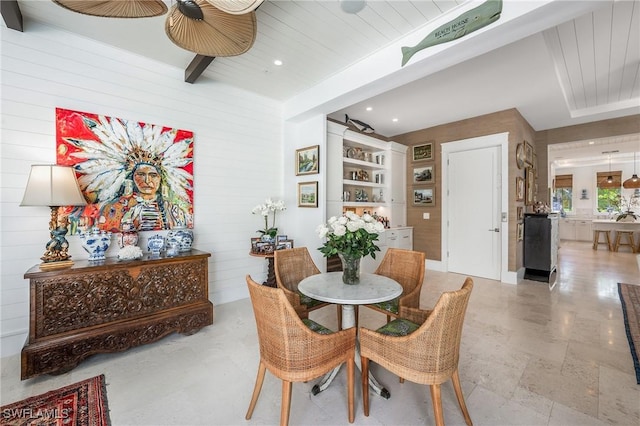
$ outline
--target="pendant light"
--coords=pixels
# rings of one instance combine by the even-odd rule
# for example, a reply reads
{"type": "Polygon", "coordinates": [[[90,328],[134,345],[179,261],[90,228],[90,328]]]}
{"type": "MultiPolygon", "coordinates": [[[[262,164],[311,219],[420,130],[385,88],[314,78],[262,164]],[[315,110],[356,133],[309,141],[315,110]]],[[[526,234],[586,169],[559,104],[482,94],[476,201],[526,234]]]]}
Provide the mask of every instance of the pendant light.
{"type": "Polygon", "coordinates": [[[636,167],[636,154],[634,151],[634,172],[631,178],[628,179],[623,182],[623,187],[627,189],[634,189],[640,188],[640,179],[637,175],[635,165],[636,167]]]}
{"type": "Polygon", "coordinates": [[[611,154],[609,154],[609,176],[608,174],[606,182],[610,184],[613,183],[613,176],[611,174],[611,154]]]}
{"type": "MultiPolygon", "coordinates": [[[[611,153],[608,153],[609,157],[609,170],[607,175],[605,179],[603,175],[605,173],[598,175],[603,177],[599,180],[598,185],[598,187],[603,188],[615,188],[619,187],[620,183],[618,179],[614,179],[614,177],[611,170],[611,153]]],[[[605,153],[604,151],[603,154],[605,153]]]]}

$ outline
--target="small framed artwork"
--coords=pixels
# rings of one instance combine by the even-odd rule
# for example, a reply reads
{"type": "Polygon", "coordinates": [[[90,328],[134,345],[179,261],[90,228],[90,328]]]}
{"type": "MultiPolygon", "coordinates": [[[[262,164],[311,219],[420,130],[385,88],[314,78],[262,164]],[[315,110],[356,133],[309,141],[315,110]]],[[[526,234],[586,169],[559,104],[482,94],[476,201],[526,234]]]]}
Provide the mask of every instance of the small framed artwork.
{"type": "Polygon", "coordinates": [[[278,241],[276,245],[276,250],[290,249],[293,248],[293,240],[281,240],[283,241],[278,241]]]}
{"type": "Polygon", "coordinates": [[[318,207],[318,184],[317,180],[312,182],[302,182],[298,183],[298,207],[318,207]]]}
{"type": "Polygon", "coordinates": [[[534,205],[534,196],[535,174],[533,167],[527,167],[525,173],[525,205],[534,205]]]}
{"type": "Polygon", "coordinates": [[[296,175],[302,175],[315,174],[319,173],[319,145],[314,145],[316,146],[312,146],[296,150],[296,175]]]}
{"type": "Polygon", "coordinates": [[[517,209],[517,220],[520,221],[524,219],[524,207],[522,206],[518,206],[517,209]]]}
{"type": "Polygon", "coordinates": [[[277,235],[276,237],[276,241],[279,242],[283,241],[288,240],[288,239],[287,235],[277,235]]]}
{"type": "Polygon", "coordinates": [[[413,161],[429,160],[433,160],[433,142],[424,144],[418,145],[412,147],[413,157],[413,161]]]}
{"type": "Polygon", "coordinates": [[[524,228],[524,224],[522,223],[518,223],[517,226],[517,241],[522,241],[523,239],[524,228]]]}
{"type": "Polygon", "coordinates": [[[523,178],[518,176],[517,178],[516,176],[516,201],[522,201],[524,200],[525,190],[524,180],[523,178]]]}
{"type": "Polygon", "coordinates": [[[533,148],[532,146],[529,142],[525,141],[523,142],[524,146],[524,150],[525,162],[526,163],[530,165],[533,165],[533,148]]]}
{"type": "Polygon", "coordinates": [[[435,174],[434,165],[428,165],[430,166],[418,167],[413,167],[413,184],[430,183],[435,183],[435,174]]]}
{"type": "Polygon", "coordinates": [[[413,188],[413,206],[435,206],[435,190],[434,186],[429,188],[413,188]]]}

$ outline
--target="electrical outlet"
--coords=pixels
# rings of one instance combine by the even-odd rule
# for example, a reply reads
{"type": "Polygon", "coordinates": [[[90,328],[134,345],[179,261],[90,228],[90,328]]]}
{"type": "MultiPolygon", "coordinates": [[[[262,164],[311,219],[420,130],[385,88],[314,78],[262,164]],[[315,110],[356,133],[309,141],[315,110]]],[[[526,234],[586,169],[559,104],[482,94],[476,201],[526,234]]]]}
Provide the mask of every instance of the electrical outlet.
{"type": "Polygon", "coordinates": [[[430,219],[430,213],[423,213],[423,219],[430,219]]]}

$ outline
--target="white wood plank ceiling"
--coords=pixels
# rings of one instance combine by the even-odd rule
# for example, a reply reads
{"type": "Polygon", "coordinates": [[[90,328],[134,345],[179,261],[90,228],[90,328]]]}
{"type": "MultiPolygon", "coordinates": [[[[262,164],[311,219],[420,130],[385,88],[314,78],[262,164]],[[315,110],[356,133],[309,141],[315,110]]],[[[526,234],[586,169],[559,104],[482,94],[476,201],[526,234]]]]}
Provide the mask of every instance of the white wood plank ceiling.
{"type": "Polygon", "coordinates": [[[614,110],[625,105],[637,104],[640,97],[640,3],[632,1],[618,1],[579,18],[545,31],[544,36],[554,61],[558,78],[561,84],[567,105],[572,115],[576,117],[596,111],[614,110]]]}

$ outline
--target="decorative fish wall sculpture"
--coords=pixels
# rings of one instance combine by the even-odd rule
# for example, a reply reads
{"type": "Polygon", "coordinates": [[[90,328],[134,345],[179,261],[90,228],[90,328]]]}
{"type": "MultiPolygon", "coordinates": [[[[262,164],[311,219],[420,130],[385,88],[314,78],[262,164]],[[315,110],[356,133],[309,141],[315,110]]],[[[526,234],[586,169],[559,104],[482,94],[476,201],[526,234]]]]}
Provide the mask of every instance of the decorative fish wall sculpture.
{"type": "Polygon", "coordinates": [[[365,133],[372,133],[375,131],[374,130],[370,125],[359,120],[350,118],[346,113],[345,115],[345,123],[350,124],[354,126],[358,129],[358,131],[365,133]]]}
{"type": "Polygon", "coordinates": [[[415,53],[428,47],[448,42],[462,37],[494,22],[500,18],[502,7],[502,0],[489,0],[479,6],[464,13],[439,27],[422,40],[420,43],[413,47],[402,47],[402,66],[404,66],[415,53]]]}

